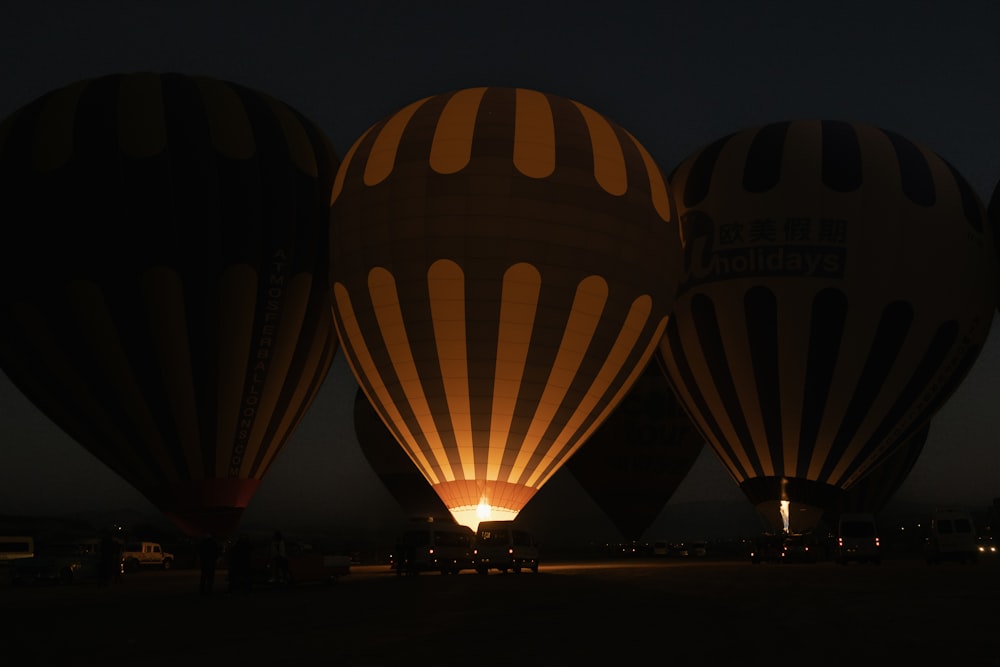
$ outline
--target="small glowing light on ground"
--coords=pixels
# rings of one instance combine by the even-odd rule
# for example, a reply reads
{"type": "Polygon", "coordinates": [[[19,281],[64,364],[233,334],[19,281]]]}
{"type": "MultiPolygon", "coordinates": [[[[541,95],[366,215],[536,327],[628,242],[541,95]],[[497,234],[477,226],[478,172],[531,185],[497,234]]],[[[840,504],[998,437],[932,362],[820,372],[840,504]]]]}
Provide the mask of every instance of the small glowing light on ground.
{"type": "Polygon", "coordinates": [[[790,501],[786,500],[780,500],[780,512],[782,519],[784,532],[787,533],[789,532],[789,507],[790,501]]]}

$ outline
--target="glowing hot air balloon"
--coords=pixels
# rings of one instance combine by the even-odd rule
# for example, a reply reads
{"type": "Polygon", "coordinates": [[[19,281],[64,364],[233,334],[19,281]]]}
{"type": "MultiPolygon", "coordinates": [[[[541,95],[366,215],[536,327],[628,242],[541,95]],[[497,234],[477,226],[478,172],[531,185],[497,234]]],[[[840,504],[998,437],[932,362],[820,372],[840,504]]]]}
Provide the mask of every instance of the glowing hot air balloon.
{"type": "Polygon", "coordinates": [[[343,351],[367,397],[459,523],[475,527],[481,519],[511,519],[615,407],[645,367],[663,331],[680,272],[679,238],[665,184],[653,159],[630,134],[592,109],[569,99],[521,88],[474,88],[433,96],[413,103],[372,127],[351,147],[336,177],[331,216],[331,280],[334,317],[343,351]]]}
{"type": "Polygon", "coordinates": [[[938,155],[892,132],[858,124],[821,120],[777,123],[728,135],[682,162],[670,180],[681,222],[686,271],[662,347],[669,374],[678,395],[734,479],[774,529],[801,531],[813,528],[823,510],[919,432],[953,392],[977,358],[992,322],[997,280],[993,244],[981,201],[960,174],[938,155]]]}
{"type": "Polygon", "coordinates": [[[312,402],[338,348],[328,309],[328,201],[338,162],[323,132],[294,109],[263,93],[216,79],[178,74],[130,73],[80,81],[44,95],[11,115],[0,126],[0,177],[7,258],[1,265],[7,288],[0,299],[0,365],[19,389],[68,434],[137,489],[189,534],[231,534],[262,478],[312,402]]]}
{"type": "Polygon", "coordinates": [[[564,466],[608,517],[627,541],[638,541],[660,514],[703,450],[704,440],[677,401],[663,371],[661,355],[658,351],[639,379],[611,415],[567,461],[564,466]]]}

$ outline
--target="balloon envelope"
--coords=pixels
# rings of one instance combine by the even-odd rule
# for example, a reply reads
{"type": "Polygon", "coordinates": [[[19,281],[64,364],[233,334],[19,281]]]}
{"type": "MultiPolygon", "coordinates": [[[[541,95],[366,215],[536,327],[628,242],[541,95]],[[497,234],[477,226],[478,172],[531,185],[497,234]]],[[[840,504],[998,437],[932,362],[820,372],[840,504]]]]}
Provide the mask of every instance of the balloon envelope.
{"type": "MultiPolygon", "coordinates": [[[[998,258],[1000,258],[1000,182],[998,182],[994,189],[988,204],[988,215],[995,245],[995,251],[998,258]]],[[[998,289],[998,299],[1000,299],[1000,289],[998,289]]],[[[1000,308],[1000,302],[998,302],[998,308],[1000,308]]]]}
{"type": "Polygon", "coordinates": [[[267,95],[229,82],[183,74],[131,73],[80,81],[49,93],[19,109],[0,125],[0,188],[9,256],[2,269],[7,285],[19,285],[0,296],[0,365],[19,389],[68,434],[136,488],[190,535],[232,533],[261,479],[317,394],[337,349],[327,297],[329,196],[338,162],[321,130],[293,109],[267,95]]]}
{"type": "Polygon", "coordinates": [[[661,358],[658,352],[624,399],[586,442],[567,460],[565,467],[608,517],[627,541],[638,541],[662,511],[701,453],[705,442],[676,399],[663,371],[661,358]]]}
{"type": "Polygon", "coordinates": [[[619,402],[646,365],[665,326],[680,269],[679,240],[665,183],[651,157],[627,131],[580,103],[540,92],[513,88],[473,88],[419,100],[372,127],[349,150],[337,175],[331,219],[331,277],[334,317],[344,354],[367,397],[459,522],[474,528],[482,518],[511,519],[619,402]]]}
{"type": "Polygon", "coordinates": [[[996,258],[982,203],[959,173],[939,156],[899,135],[864,125],[832,121],[793,121],[744,130],[724,138],[683,161],[670,178],[682,229],[686,272],[662,347],[672,384],[714,450],[748,497],[775,528],[810,529],[836,497],[923,428],[959,384],[976,359],[990,328],[996,296],[996,258]],[[780,512],[782,502],[790,502],[791,526],[780,512]]]}
{"type": "Polygon", "coordinates": [[[882,511],[906,480],[919,458],[927,439],[930,429],[929,422],[886,458],[876,465],[862,478],[848,489],[842,491],[836,499],[835,504],[825,510],[823,519],[827,526],[835,529],[838,524],[838,519],[842,513],[864,513],[877,514],[882,511]]]}
{"type": "Polygon", "coordinates": [[[359,388],[356,394],[354,409],[354,428],[362,453],[380,480],[408,517],[414,518],[421,517],[425,519],[431,517],[452,519],[448,509],[418,468],[399,445],[392,433],[369,402],[363,391],[359,388]]]}

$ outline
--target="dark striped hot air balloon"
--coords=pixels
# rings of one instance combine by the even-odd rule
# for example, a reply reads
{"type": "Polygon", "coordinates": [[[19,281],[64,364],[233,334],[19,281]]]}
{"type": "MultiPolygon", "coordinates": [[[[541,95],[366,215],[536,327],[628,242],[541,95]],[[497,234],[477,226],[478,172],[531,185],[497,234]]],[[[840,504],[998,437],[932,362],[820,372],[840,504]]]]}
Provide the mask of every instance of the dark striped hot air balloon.
{"type": "Polygon", "coordinates": [[[608,517],[626,541],[638,541],[663,510],[703,450],[704,440],[676,399],[663,371],[661,355],[658,351],[624,399],[581,447],[569,458],[564,466],[608,517]]]}
{"type": "Polygon", "coordinates": [[[331,221],[331,280],[334,318],[344,353],[367,397],[459,523],[475,527],[481,518],[511,519],[615,407],[644,369],[664,329],[680,270],[679,240],[665,183],[654,161],[631,134],[592,109],[568,99],[523,88],[474,88],[423,98],[376,124],[351,147],[336,178],[331,221]]]}
{"type": "Polygon", "coordinates": [[[784,122],[745,130],[719,140],[683,161],[670,179],[682,228],[686,271],[662,347],[672,383],[688,411],[745,494],[775,529],[805,530],[814,526],[822,510],[920,431],[954,391],[977,358],[992,322],[997,280],[993,243],[982,203],[962,176],[940,156],[897,134],[861,124],[821,120],[784,122]]]}
{"type": "Polygon", "coordinates": [[[877,464],[859,481],[837,495],[833,505],[824,509],[823,520],[828,526],[835,529],[840,515],[846,513],[863,513],[878,514],[883,510],[906,480],[919,458],[928,437],[931,424],[928,422],[905,442],[877,464]]]}
{"type": "Polygon", "coordinates": [[[445,518],[452,520],[449,511],[433,488],[396,440],[393,434],[369,402],[363,391],[359,388],[356,393],[353,416],[355,433],[361,450],[373,471],[406,515],[411,518],[445,518]]]}
{"type": "Polygon", "coordinates": [[[128,73],[83,80],[45,94],[12,114],[0,126],[0,192],[7,257],[1,266],[6,284],[0,310],[0,365],[16,386],[63,430],[143,494],[188,534],[231,534],[262,478],[311,404],[338,348],[329,312],[327,276],[329,196],[338,162],[323,131],[295,110],[264,93],[212,78],[169,73],[128,73]]]}

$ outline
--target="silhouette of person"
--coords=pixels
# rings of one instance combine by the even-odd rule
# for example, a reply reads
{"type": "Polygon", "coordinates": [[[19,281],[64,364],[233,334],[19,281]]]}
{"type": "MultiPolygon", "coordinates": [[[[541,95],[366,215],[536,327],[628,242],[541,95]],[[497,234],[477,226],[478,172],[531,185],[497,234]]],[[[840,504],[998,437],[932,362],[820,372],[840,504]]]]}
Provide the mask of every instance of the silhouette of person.
{"type": "Polygon", "coordinates": [[[288,558],[287,547],[280,530],[275,530],[271,544],[271,551],[272,573],[271,581],[277,583],[291,583],[292,579],[288,558]]]}
{"type": "Polygon", "coordinates": [[[229,551],[229,591],[235,593],[248,592],[252,586],[252,549],[248,537],[241,533],[229,551]]]}
{"type": "Polygon", "coordinates": [[[200,593],[204,596],[209,596],[213,592],[215,571],[219,554],[219,545],[212,534],[208,533],[202,540],[199,546],[199,555],[201,576],[200,577],[200,593]]]}

